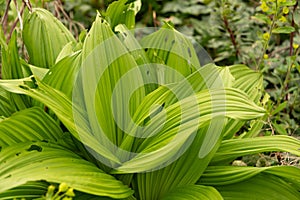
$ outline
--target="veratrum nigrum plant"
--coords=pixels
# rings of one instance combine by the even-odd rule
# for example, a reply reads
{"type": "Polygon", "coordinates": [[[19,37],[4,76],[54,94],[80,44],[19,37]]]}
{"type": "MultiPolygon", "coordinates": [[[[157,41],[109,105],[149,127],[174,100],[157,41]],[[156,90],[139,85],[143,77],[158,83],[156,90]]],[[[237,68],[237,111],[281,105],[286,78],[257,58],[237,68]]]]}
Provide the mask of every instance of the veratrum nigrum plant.
{"type": "Polygon", "coordinates": [[[257,137],[267,114],[264,108],[262,75],[243,65],[220,67],[210,63],[208,57],[198,56],[201,49],[166,22],[159,30],[151,29],[134,29],[134,18],[140,7],[140,1],[119,0],[111,4],[106,13],[98,14],[88,33],[77,42],[70,32],[47,10],[36,8],[24,16],[24,28],[21,36],[30,57],[24,60],[18,53],[17,36],[15,32],[7,45],[1,31],[2,71],[0,87],[0,199],[115,199],[167,200],[194,199],[300,199],[300,169],[292,166],[251,167],[231,165],[242,156],[274,151],[288,152],[299,156],[300,141],[287,136],[273,136],[257,137]],[[246,122],[251,124],[250,129],[242,134],[236,134],[246,122]]]}

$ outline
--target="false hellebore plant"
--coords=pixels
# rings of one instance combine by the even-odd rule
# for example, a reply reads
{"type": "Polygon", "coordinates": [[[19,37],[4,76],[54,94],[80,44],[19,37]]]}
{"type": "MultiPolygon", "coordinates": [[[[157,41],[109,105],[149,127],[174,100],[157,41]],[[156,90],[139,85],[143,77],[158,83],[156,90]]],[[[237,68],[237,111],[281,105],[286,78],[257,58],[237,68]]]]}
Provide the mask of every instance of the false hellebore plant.
{"type": "Polygon", "coordinates": [[[28,62],[18,55],[16,32],[12,36],[10,42],[6,44],[2,35],[2,80],[0,80],[0,147],[0,199],[24,198],[29,199],[134,199],[148,200],[166,199],[300,199],[300,169],[290,166],[252,167],[232,166],[231,162],[242,156],[273,151],[282,151],[300,155],[300,142],[287,136],[272,136],[258,137],[266,113],[261,102],[262,92],[262,75],[243,65],[219,67],[209,62],[200,48],[167,23],[157,31],[150,29],[134,30],[134,17],[140,6],[139,1],[126,4],[126,0],[113,2],[104,14],[98,15],[88,33],[80,35],[79,42],[75,40],[70,32],[45,9],[36,8],[25,16],[22,38],[29,55],[28,62]],[[251,119],[251,128],[243,133],[236,135],[240,128],[251,119]],[[146,37],[143,32],[151,32],[146,37]]]}

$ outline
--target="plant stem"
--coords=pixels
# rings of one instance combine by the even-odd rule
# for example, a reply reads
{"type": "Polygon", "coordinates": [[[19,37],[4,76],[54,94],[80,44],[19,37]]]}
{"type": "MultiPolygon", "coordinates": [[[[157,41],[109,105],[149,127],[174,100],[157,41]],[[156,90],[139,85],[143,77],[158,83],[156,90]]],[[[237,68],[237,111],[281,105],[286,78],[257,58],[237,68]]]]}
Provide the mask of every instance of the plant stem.
{"type": "MultiPolygon", "coordinates": [[[[288,94],[284,94],[289,90],[289,86],[288,86],[290,79],[291,69],[294,64],[295,60],[294,58],[293,61],[288,65],[287,72],[282,88],[281,93],[281,98],[277,100],[279,101],[277,102],[278,106],[279,104],[282,99],[287,100],[288,100],[288,94]]],[[[290,35],[290,49],[289,53],[291,57],[292,56],[294,52],[293,51],[293,42],[295,34],[295,32],[292,32],[290,35]]],[[[298,1],[297,1],[293,8],[292,19],[291,26],[294,27],[295,27],[294,14],[296,10],[298,5],[298,1]]],[[[296,51],[295,56],[296,58],[299,52],[299,51],[296,51]]]]}
{"type": "Polygon", "coordinates": [[[285,92],[289,90],[288,86],[290,79],[291,71],[292,67],[296,61],[296,57],[298,56],[299,52],[299,50],[300,48],[298,48],[294,55],[294,58],[292,58],[291,57],[292,61],[293,62],[289,63],[286,76],[281,90],[281,98],[278,99],[277,104],[278,105],[279,105],[281,100],[284,99],[284,100],[288,100],[288,94],[285,94],[285,92]]]}
{"type": "Polygon", "coordinates": [[[28,9],[29,9],[30,12],[32,12],[32,7],[30,1],[31,0],[23,0],[23,1],[28,9]]]}
{"type": "Polygon", "coordinates": [[[227,17],[224,14],[223,17],[223,21],[226,29],[230,35],[230,38],[233,45],[235,49],[235,54],[237,59],[238,57],[240,54],[240,53],[236,40],[234,33],[230,27],[229,24],[227,17]]]}
{"type": "Polygon", "coordinates": [[[275,26],[275,23],[278,17],[278,5],[276,0],[276,11],[272,21],[272,23],[269,30],[269,34],[270,36],[268,40],[266,41],[265,42],[263,47],[262,54],[259,59],[258,63],[256,67],[256,71],[260,71],[262,70],[261,67],[261,63],[262,63],[264,58],[264,54],[266,53],[269,43],[270,40],[272,35],[272,32],[275,26]]]}
{"type": "MultiPolygon", "coordinates": [[[[290,51],[289,53],[291,57],[293,54],[293,41],[295,34],[295,32],[292,32],[290,35],[290,51]]],[[[294,15],[298,5],[298,1],[297,1],[293,8],[292,18],[291,25],[291,26],[295,28],[295,26],[294,15]]]]}
{"type": "Polygon", "coordinates": [[[7,30],[7,24],[8,14],[9,8],[11,1],[12,0],[8,0],[6,6],[5,13],[4,14],[1,22],[2,24],[4,34],[6,34],[7,30]]]}
{"type": "MultiPolygon", "coordinates": [[[[23,22],[19,20],[22,20],[22,19],[21,17],[25,8],[25,4],[23,2],[20,12],[19,11],[18,16],[15,20],[13,24],[9,34],[7,38],[7,42],[9,41],[13,33],[13,32],[15,29],[18,23],[20,21],[20,22],[21,24],[21,30],[22,28],[22,23],[23,22]]],[[[14,1],[16,5],[17,8],[17,6],[16,1],[14,0],[14,1]]]]}

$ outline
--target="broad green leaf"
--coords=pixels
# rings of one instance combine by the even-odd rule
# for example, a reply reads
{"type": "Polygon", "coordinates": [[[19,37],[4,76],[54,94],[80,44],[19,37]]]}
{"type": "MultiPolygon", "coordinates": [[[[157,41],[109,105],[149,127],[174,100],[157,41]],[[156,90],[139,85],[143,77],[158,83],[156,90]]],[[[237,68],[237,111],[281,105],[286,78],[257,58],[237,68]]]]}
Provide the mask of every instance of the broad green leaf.
{"type": "MultiPolygon", "coordinates": [[[[220,140],[220,134],[215,134],[223,130],[219,130],[223,125],[224,121],[222,120],[211,120],[214,121],[210,124],[215,128],[209,128],[206,126],[200,129],[196,134],[196,136],[190,138],[194,141],[188,141],[184,144],[190,147],[184,152],[184,154],[171,164],[161,169],[151,172],[137,174],[137,180],[138,188],[135,189],[139,191],[139,195],[143,198],[147,198],[151,199],[160,198],[171,190],[176,190],[177,187],[182,186],[193,184],[197,181],[207,166],[212,156],[215,152],[219,144],[218,140],[220,140]],[[218,136],[216,144],[215,142],[210,143],[211,147],[207,151],[204,157],[199,157],[200,150],[204,144],[204,138],[208,137],[209,138],[208,134],[214,134],[218,136]]],[[[176,153],[179,155],[181,153],[176,153]]],[[[211,140],[215,140],[214,138],[211,140]]]]}
{"type": "Polygon", "coordinates": [[[25,77],[27,78],[18,79],[4,80],[0,79],[0,86],[5,90],[9,92],[10,92],[18,94],[24,94],[24,92],[22,91],[20,91],[20,87],[19,87],[20,85],[32,82],[34,80],[36,80],[32,77],[25,77]]]}
{"type": "Polygon", "coordinates": [[[6,51],[5,48],[0,49],[2,50],[1,62],[2,60],[2,66],[1,68],[2,72],[1,74],[3,79],[16,79],[25,77],[23,75],[23,74],[21,65],[18,53],[17,40],[17,33],[18,32],[14,31],[10,40],[8,44],[8,47],[6,51]]]}
{"type": "Polygon", "coordinates": [[[3,27],[1,25],[0,30],[0,43],[1,49],[4,48],[2,49],[7,50],[8,47],[6,43],[6,39],[3,31],[3,27]]]}
{"type": "Polygon", "coordinates": [[[279,34],[289,34],[295,31],[295,28],[291,26],[285,26],[283,27],[279,27],[272,30],[272,33],[279,34]]]}
{"type": "Polygon", "coordinates": [[[144,84],[140,70],[132,56],[121,42],[117,36],[113,33],[109,24],[98,15],[94,23],[85,40],[82,53],[83,57],[81,68],[77,77],[73,92],[73,103],[80,105],[86,108],[86,116],[83,116],[88,119],[92,131],[93,137],[113,152],[123,139],[127,127],[131,120],[131,115],[134,113],[144,96],[144,84]]]}
{"type": "Polygon", "coordinates": [[[16,111],[14,107],[11,105],[10,100],[10,96],[9,92],[5,91],[4,89],[0,87],[0,118],[1,116],[5,117],[9,117],[10,115],[16,111]]]}
{"type": "MultiPolygon", "coordinates": [[[[163,87],[161,87],[157,90],[149,95],[145,97],[139,108],[135,114],[136,116],[133,117],[136,123],[141,123],[148,117],[151,110],[151,106],[156,104],[159,105],[164,105],[164,109],[165,108],[179,100],[182,100],[187,97],[193,95],[198,91],[200,91],[206,88],[224,88],[224,83],[228,86],[232,86],[232,78],[230,74],[227,70],[229,68],[219,68],[213,65],[207,65],[196,72],[185,80],[181,81],[181,83],[174,85],[163,87]],[[176,94],[176,96],[173,95],[176,94]]],[[[133,143],[129,145],[130,147],[133,143]]]]}
{"type": "Polygon", "coordinates": [[[200,127],[204,125],[214,118],[221,117],[227,117],[235,119],[250,119],[264,115],[264,109],[259,107],[250,101],[246,95],[240,90],[226,88],[221,90],[216,89],[201,91],[194,96],[188,97],[166,108],[165,111],[160,113],[151,120],[151,126],[146,126],[142,133],[142,137],[147,137],[139,146],[138,150],[139,154],[135,157],[118,168],[116,169],[118,173],[133,173],[147,171],[155,168],[161,165],[162,162],[168,160],[176,154],[184,145],[190,137],[200,127]],[[168,118],[164,120],[166,116],[173,116],[168,118]],[[163,128],[160,124],[164,121],[163,128]],[[162,129],[157,132],[160,127],[162,129]]]}
{"type": "Polygon", "coordinates": [[[63,133],[59,126],[55,122],[51,117],[46,114],[43,110],[37,107],[26,109],[18,112],[0,122],[0,146],[4,147],[8,146],[22,142],[31,141],[37,141],[46,140],[57,141],[63,137],[63,133]]]}
{"type": "MultiPolygon", "coordinates": [[[[79,200],[115,200],[112,198],[106,197],[102,197],[88,194],[84,193],[80,193],[77,191],[76,190],[75,195],[76,195],[74,199],[79,200]]],[[[126,200],[132,200],[128,198],[125,198],[127,199],[123,199],[126,200]]],[[[133,200],[135,200],[134,198],[133,200]]]]}
{"type": "Polygon", "coordinates": [[[207,186],[197,185],[188,185],[184,186],[176,188],[165,195],[161,200],[200,200],[198,199],[205,200],[223,200],[222,196],[220,194],[215,188],[207,186]]]}
{"type": "Polygon", "coordinates": [[[226,162],[229,162],[241,156],[248,155],[265,152],[276,151],[289,152],[296,155],[300,156],[300,151],[299,149],[300,145],[300,141],[292,137],[287,136],[283,136],[277,135],[279,136],[268,136],[252,138],[237,139],[223,140],[220,147],[212,159],[211,164],[226,162]]]}
{"type": "Polygon", "coordinates": [[[60,120],[68,129],[73,136],[87,146],[92,149],[100,155],[108,159],[112,162],[119,163],[119,159],[101,144],[92,137],[91,131],[83,110],[76,105],[71,102],[68,97],[61,92],[41,82],[37,81],[33,76],[29,78],[14,80],[7,80],[9,81],[0,80],[0,85],[7,90],[14,93],[25,94],[44,104],[50,108],[56,115],[60,120]],[[75,124],[74,120],[74,116],[76,116],[77,123],[75,124]]]}
{"type": "Polygon", "coordinates": [[[146,54],[146,53],[138,41],[130,30],[128,30],[126,26],[120,24],[120,25],[116,26],[115,31],[118,32],[118,35],[121,41],[128,50],[130,54],[134,57],[136,63],[140,66],[139,68],[144,81],[145,85],[144,84],[146,94],[150,93],[151,92],[158,87],[157,84],[158,83],[156,70],[155,69],[155,64],[150,63],[150,62],[146,54]]]}
{"type": "Polygon", "coordinates": [[[67,56],[66,56],[59,61],[49,70],[45,76],[42,81],[47,84],[60,91],[67,95],[70,100],[72,99],[72,94],[74,82],[81,65],[81,51],[77,51],[77,52],[71,54],[67,56]]]}
{"type": "Polygon", "coordinates": [[[177,82],[183,79],[201,67],[193,46],[190,40],[185,37],[184,35],[177,31],[169,24],[165,23],[163,27],[158,31],[151,34],[145,37],[141,40],[141,44],[143,48],[147,50],[147,55],[151,62],[163,65],[170,68],[162,67],[159,65],[155,66],[156,68],[158,79],[158,83],[165,84],[177,82]],[[168,72],[165,71],[167,68],[168,72]]]}
{"type": "MultiPolygon", "coordinates": [[[[1,74],[3,79],[15,79],[24,78],[22,67],[18,53],[17,40],[17,35],[16,31],[14,31],[8,45],[8,48],[2,48],[1,51],[2,55],[1,56],[2,66],[1,68],[2,72],[1,74]]],[[[10,98],[10,102],[11,106],[17,110],[21,110],[31,106],[31,102],[29,98],[23,95],[13,94],[9,94],[10,98]]]]}
{"type": "MultiPolygon", "coordinates": [[[[227,68],[219,68],[214,65],[207,65],[200,69],[192,75],[185,80],[183,80],[178,84],[168,85],[165,87],[161,87],[154,92],[146,96],[139,107],[137,111],[133,117],[133,121],[137,123],[141,123],[147,119],[149,115],[153,117],[155,116],[155,110],[151,110],[153,105],[161,105],[161,108],[166,108],[174,103],[187,97],[193,95],[198,91],[208,88],[223,88],[226,81],[228,83],[227,87],[232,85],[229,80],[231,80],[232,76],[228,72],[227,68]],[[227,71],[227,74],[223,77],[220,76],[220,74],[226,74],[222,71],[227,71]],[[228,81],[225,80],[228,79],[228,81]]],[[[135,140],[131,135],[127,135],[123,142],[122,148],[126,148],[126,146],[132,147],[129,151],[135,151],[135,146],[139,146],[138,142],[134,142],[135,140]]],[[[128,129],[134,129],[135,125],[134,125],[128,129]]]]}
{"type": "Polygon", "coordinates": [[[33,75],[37,77],[38,79],[42,80],[49,71],[49,69],[43,68],[38,67],[27,63],[23,63],[21,64],[25,65],[31,70],[32,74],[33,75]]]}
{"type": "Polygon", "coordinates": [[[48,11],[44,9],[40,8],[33,8],[33,11],[25,17],[24,22],[24,26],[22,34],[24,42],[30,58],[29,63],[39,67],[46,68],[51,68],[55,63],[57,57],[65,45],[71,42],[76,42],[70,31],[57,19],[48,11]]]}
{"type": "MultiPolygon", "coordinates": [[[[228,67],[235,81],[233,87],[243,90],[249,97],[253,101],[258,104],[262,95],[263,87],[263,79],[262,74],[254,71],[250,69],[247,66],[238,64],[239,65],[233,65],[228,67]]],[[[229,120],[227,124],[226,125],[225,130],[227,130],[224,134],[224,139],[229,139],[233,138],[238,131],[244,124],[244,122],[236,120],[229,120]]],[[[256,136],[254,135],[258,133],[253,130],[253,132],[249,132],[243,135],[242,137],[247,137],[256,136]]],[[[262,125],[261,121],[264,117],[260,119],[257,119],[261,122],[256,124],[257,128],[262,127],[262,125]]]]}
{"type": "MultiPolygon", "coordinates": [[[[217,123],[221,120],[215,120],[212,124],[211,128],[205,127],[201,128],[194,139],[194,140],[189,149],[179,158],[172,164],[161,169],[150,173],[145,173],[138,174],[138,183],[137,183],[140,196],[144,198],[154,199],[169,190],[180,185],[192,184],[198,180],[209,161],[213,152],[215,152],[209,148],[216,148],[216,144],[220,137],[221,131],[217,131],[217,129],[222,128],[222,123],[217,123]],[[209,156],[205,156],[205,158],[199,159],[198,153],[199,154],[200,147],[208,152],[211,151],[209,156]],[[171,178],[169,173],[177,175],[171,178]],[[204,138],[210,142],[208,143],[204,143],[204,138]],[[191,158],[189,160],[185,159],[187,155],[191,158]],[[218,126],[213,128],[213,124],[218,126]]],[[[156,111],[151,110],[151,105],[165,105],[161,108],[166,108],[178,101],[192,95],[196,92],[208,88],[223,88],[226,82],[230,87],[232,84],[232,78],[229,72],[228,68],[221,68],[214,65],[206,65],[185,80],[183,80],[178,84],[173,84],[165,87],[161,87],[156,91],[145,97],[139,108],[133,117],[135,122],[142,121],[150,115],[152,118],[160,112],[155,114],[156,111]],[[220,77],[221,73],[224,77],[220,77]],[[169,87],[170,90],[166,89],[169,87]]],[[[132,152],[136,152],[136,148],[139,147],[140,142],[138,138],[127,135],[121,147],[132,152]]]]}
{"type": "Polygon", "coordinates": [[[129,29],[133,29],[135,25],[135,17],[137,13],[138,13],[141,7],[141,0],[130,1],[126,0],[119,0],[110,4],[104,14],[105,19],[109,22],[112,28],[113,28],[119,24],[125,24],[129,29]]]}
{"type": "Polygon", "coordinates": [[[74,43],[72,42],[70,42],[64,46],[58,55],[56,59],[55,64],[59,62],[59,61],[65,57],[70,55],[74,53],[74,43]]]}
{"type": "MultiPolygon", "coordinates": [[[[178,160],[162,169],[152,172],[138,174],[138,186],[139,194],[144,198],[155,199],[171,189],[181,185],[192,184],[196,182],[208,164],[213,154],[218,146],[219,141],[222,131],[224,120],[222,119],[215,119],[207,126],[203,127],[199,130],[190,147],[178,160]],[[205,157],[200,159],[199,154],[200,148],[201,146],[201,155],[205,157]],[[170,174],[177,174],[171,178],[170,174]],[[208,156],[204,156],[207,152],[208,156]]],[[[165,109],[176,102],[194,94],[196,92],[208,88],[224,88],[224,86],[233,86],[233,78],[227,67],[221,68],[211,64],[205,66],[178,84],[174,84],[169,87],[172,91],[172,92],[165,87],[161,87],[145,98],[140,107],[133,118],[137,122],[147,118],[151,109],[151,105],[155,104],[160,105],[164,105],[165,109]],[[135,118],[138,116],[142,118],[139,119],[135,118]]],[[[140,143],[132,138],[127,137],[122,147],[124,148],[128,146],[139,147],[140,143]]],[[[130,150],[135,152],[135,147],[130,150]]]]}
{"type": "Polygon", "coordinates": [[[105,173],[93,164],[83,159],[74,153],[54,143],[48,142],[26,142],[24,143],[18,143],[2,149],[0,153],[0,163],[2,163],[0,167],[0,192],[2,192],[24,184],[29,181],[45,180],[49,182],[59,183],[64,182],[69,186],[77,190],[88,193],[101,196],[106,196],[116,198],[125,198],[132,195],[132,191],[121,182],[117,180],[112,176],[105,173]]]}
{"type": "Polygon", "coordinates": [[[261,73],[253,71],[248,67],[245,65],[238,64],[236,65],[229,66],[230,71],[235,80],[234,85],[234,87],[242,90],[248,94],[249,98],[255,102],[256,103],[258,103],[262,95],[263,89],[263,77],[261,73]]]}
{"type": "MultiPolygon", "coordinates": [[[[226,185],[221,185],[223,184],[222,177],[216,178],[214,183],[218,185],[216,188],[221,194],[224,199],[236,200],[245,199],[270,199],[275,200],[290,199],[299,199],[300,197],[299,191],[299,187],[294,187],[288,182],[283,178],[281,178],[275,175],[267,174],[259,174],[255,176],[250,177],[246,174],[240,173],[242,172],[237,172],[238,177],[233,176],[233,174],[227,172],[230,169],[223,169],[222,175],[227,174],[228,179],[232,179],[234,183],[226,185]],[[247,181],[241,181],[245,179],[247,181]]],[[[299,169],[297,169],[297,174],[292,175],[294,178],[299,177],[299,169]]],[[[256,168],[255,172],[261,169],[260,168],[256,168]]],[[[237,168],[241,168],[242,171],[244,167],[235,167],[237,168]]],[[[282,170],[288,173],[288,168],[286,170],[282,170]]]]}
{"type": "Polygon", "coordinates": [[[182,100],[187,97],[194,95],[198,92],[205,89],[220,89],[226,86],[230,87],[233,83],[232,77],[227,68],[220,68],[214,65],[209,64],[198,70],[188,77],[177,84],[173,84],[162,86],[155,91],[146,96],[141,103],[141,104],[133,117],[135,123],[141,123],[149,116],[149,112],[153,115],[155,110],[151,110],[152,105],[165,105],[162,107],[166,108],[180,100],[182,100]],[[224,77],[220,74],[225,75],[224,77]]]}
{"type": "Polygon", "coordinates": [[[294,166],[282,166],[260,167],[248,167],[226,166],[209,166],[205,171],[202,176],[198,182],[200,184],[210,185],[215,186],[221,186],[230,184],[234,184],[243,182],[247,182],[251,178],[259,174],[271,174],[281,178],[285,180],[290,183],[292,187],[300,189],[300,184],[299,175],[300,169],[294,166]]]}
{"type": "Polygon", "coordinates": [[[0,199],[17,199],[22,198],[29,199],[33,199],[42,197],[47,191],[49,184],[45,182],[27,182],[25,184],[0,193],[0,199]]]}
{"type": "Polygon", "coordinates": [[[91,28],[87,34],[87,35],[85,38],[83,46],[83,50],[82,55],[83,53],[83,59],[87,58],[92,51],[101,43],[103,43],[103,41],[107,40],[110,38],[115,38],[114,34],[110,27],[109,23],[100,16],[100,14],[97,14],[95,21],[93,23],[91,28]]]}

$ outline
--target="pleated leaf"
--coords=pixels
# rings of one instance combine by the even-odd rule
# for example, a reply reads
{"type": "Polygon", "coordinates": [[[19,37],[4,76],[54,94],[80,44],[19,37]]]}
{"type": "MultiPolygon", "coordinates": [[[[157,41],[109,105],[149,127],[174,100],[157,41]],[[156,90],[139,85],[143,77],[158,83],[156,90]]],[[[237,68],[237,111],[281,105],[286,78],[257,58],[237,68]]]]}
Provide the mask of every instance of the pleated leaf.
{"type": "Polygon", "coordinates": [[[12,106],[11,105],[10,99],[10,95],[7,91],[0,87],[0,116],[7,117],[8,117],[13,113],[16,111],[14,107],[12,106]]]}
{"type": "MultiPolygon", "coordinates": [[[[74,43],[72,42],[70,42],[64,46],[58,55],[56,59],[55,64],[57,63],[64,58],[71,55],[71,54],[75,53],[74,49],[75,51],[74,43]]],[[[80,45],[80,43],[77,44],[80,45]]]]}
{"type": "MultiPolygon", "coordinates": [[[[217,148],[217,142],[220,137],[220,133],[222,130],[223,122],[215,118],[211,124],[216,126],[212,126],[209,129],[204,127],[200,129],[189,149],[179,158],[175,162],[168,166],[164,165],[164,168],[153,172],[137,174],[137,184],[139,187],[135,189],[138,190],[142,199],[143,198],[154,199],[169,190],[180,185],[192,184],[196,182],[206,167],[214,151],[209,148],[217,148]],[[205,152],[209,152],[209,154],[200,159],[198,155],[201,146],[205,152]],[[170,176],[170,174],[176,174],[176,176],[170,176]],[[189,160],[185,159],[188,155],[189,160]]],[[[176,102],[194,94],[198,91],[208,88],[222,88],[225,86],[231,86],[233,83],[232,77],[227,68],[221,68],[211,64],[203,67],[186,79],[177,84],[168,85],[169,90],[165,87],[161,87],[156,91],[145,97],[139,108],[133,117],[135,122],[141,122],[149,116],[149,115],[153,117],[158,114],[155,110],[151,110],[151,105],[161,105],[159,109],[165,109],[176,102]]],[[[135,153],[136,149],[140,146],[140,142],[138,138],[128,134],[121,147],[135,153]]],[[[151,122],[147,125],[151,127],[151,122]]]]}
{"type": "Polygon", "coordinates": [[[268,136],[252,138],[236,139],[227,140],[223,140],[218,150],[214,156],[211,162],[212,165],[217,164],[224,163],[228,163],[237,158],[242,156],[260,153],[274,151],[289,152],[295,155],[300,156],[300,142],[298,139],[288,136],[279,135],[277,136],[268,136]]]}
{"type": "Polygon", "coordinates": [[[0,122],[0,146],[4,147],[19,143],[21,142],[32,141],[48,140],[57,141],[63,137],[63,132],[54,120],[49,116],[41,109],[37,107],[26,109],[18,112],[0,122]]]}
{"type": "Polygon", "coordinates": [[[158,87],[157,84],[158,83],[156,69],[155,70],[155,65],[151,63],[146,54],[146,53],[138,41],[134,36],[134,35],[131,30],[128,30],[126,26],[121,24],[115,28],[116,33],[117,32],[118,32],[118,36],[120,40],[128,50],[135,60],[135,61],[139,67],[139,69],[143,78],[146,95],[147,94],[151,92],[158,87]]]}
{"type": "Polygon", "coordinates": [[[6,42],[6,38],[4,34],[3,27],[0,27],[0,45],[2,49],[3,47],[6,51],[8,47],[6,42]]]}
{"type": "Polygon", "coordinates": [[[34,74],[38,79],[42,80],[46,75],[49,71],[49,69],[37,67],[33,65],[26,63],[27,64],[23,64],[31,70],[33,76],[34,74]]]}
{"type": "Polygon", "coordinates": [[[72,99],[72,94],[74,82],[76,78],[76,76],[81,66],[81,51],[78,51],[74,53],[63,58],[52,67],[47,73],[43,79],[43,83],[44,82],[56,89],[61,91],[62,92],[71,99],[72,99]]]}
{"type": "Polygon", "coordinates": [[[130,1],[126,0],[119,0],[110,4],[107,9],[104,15],[106,19],[110,24],[112,28],[113,28],[119,24],[125,24],[129,29],[133,29],[135,26],[135,16],[139,11],[141,7],[141,0],[130,1]]]}
{"type": "Polygon", "coordinates": [[[230,71],[233,76],[236,80],[234,86],[236,88],[238,88],[248,93],[251,100],[255,101],[253,102],[258,102],[258,101],[262,95],[263,87],[263,77],[261,73],[253,71],[248,67],[244,65],[238,64],[240,65],[235,65],[229,66],[230,71]]]}
{"type": "MultiPolygon", "coordinates": [[[[250,99],[254,101],[255,103],[259,104],[260,99],[262,95],[263,87],[263,78],[261,74],[252,70],[248,67],[244,65],[238,64],[236,65],[232,65],[227,68],[231,71],[230,72],[234,78],[235,79],[233,87],[240,89],[247,93],[250,99]]],[[[226,130],[227,130],[224,134],[223,138],[226,139],[230,139],[235,137],[235,135],[241,128],[244,124],[245,123],[237,120],[229,120],[226,125],[226,130]]],[[[262,120],[265,116],[264,117],[252,121],[251,123],[256,124],[255,126],[262,127],[262,120]]],[[[254,137],[259,133],[257,132],[252,132],[250,133],[246,133],[239,137],[250,137],[250,136],[254,137]]]]}
{"type": "Polygon", "coordinates": [[[200,200],[198,199],[205,200],[223,200],[222,196],[220,194],[215,188],[207,186],[197,185],[189,185],[185,186],[176,188],[165,195],[161,200],[200,200]]]}
{"type": "Polygon", "coordinates": [[[258,175],[246,181],[224,186],[219,186],[215,188],[221,193],[224,200],[242,200],[240,199],[255,200],[259,199],[268,200],[272,200],[295,199],[300,199],[300,195],[299,190],[294,188],[287,182],[276,176],[268,175],[258,175]]]}
{"type": "Polygon", "coordinates": [[[94,138],[96,139],[113,152],[123,139],[127,127],[131,120],[131,116],[135,111],[138,106],[145,95],[143,86],[144,84],[141,73],[133,57],[123,45],[117,36],[113,33],[109,24],[98,15],[91,29],[88,34],[84,43],[82,55],[83,55],[82,65],[73,90],[73,99],[74,103],[86,108],[86,117],[89,121],[94,138]]]}
{"type": "Polygon", "coordinates": [[[7,48],[1,48],[2,52],[1,60],[2,62],[2,66],[1,68],[2,72],[1,74],[3,79],[15,79],[22,78],[24,77],[18,53],[17,40],[17,33],[18,32],[14,31],[10,40],[8,44],[7,48]]]}
{"type": "Polygon", "coordinates": [[[264,109],[257,106],[248,99],[246,95],[239,90],[226,88],[228,89],[204,91],[200,92],[195,96],[188,97],[172,105],[166,109],[165,113],[160,113],[151,120],[151,126],[147,126],[143,131],[143,137],[147,136],[147,138],[139,145],[138,154],[135,158],[123,164],[121,167],[117,168],[121,173],[133,173],[147,171],[159,166],[162,162],[167,161],[179,151],[180,149],[191,135],[200,127],[215,117],[227,117],[237,119],[250,119],[264,115],[264,109]],[[157,133],[155,130],[161,127],[163,129],[157,133]],[[177,133],[178,139],[176,140],[172,140],[177,133]],[[165,114],[170,117],[165,121],[165,114]],[[163,128],[161,125],[162,122],[164,122],[163,128]]]}
{"type": "Polygon", "coordinates": [[[293,188],[300,189],[300,169],[294,166],[282,166],[260,167],[249,167],[227,166],[209,166],[205,171],[202,176],[198,182],[200,184],[210,185],[215,186],[220,186],[239,183],[246,182],[251,178],[259,174],[271,174],[280,177],[290,183],[293,188]]]}
{"type": "Polygon", "coordinates": [[[141,44],[144,49],[146,49],[149,58],[151,62],[167,66],[170,68],[168,72],[165,72],[166,68],[159,65],[156,66],[156,70],[158,75],[158,80],[160,84],[165,84],[177,82],[183,79],[200,67],[200,64],[195,51],[191,42],[184,35],[177,31],[170,25],[170,24],[166,23],[160,30],[149,35],[145,37],[141,40],[141,44]]]}
{"type": "Polygon", "coordinates": [[[5,148],[0,152],[0,192],[2,192],[24,184],[29,181],[45,180],[49,182],[59,183],[64,182],[68,185],[76,190],[96,195],[117,198],[125,198],[130,196],[133,192],[127,187],[113,177],[105,173],[91,163],[82,159],[81,157],[66,149],[54,143],[48,142],[27,142],[23,143],[19,143],[5,148]]]}
{"type": "MultiPolygon", "coordinates": [[[[143,199],[155,199],[171,189],[181,185],[191,184],[195,183],[204,171],[216,149],[218,146],[223,129],[224,118],[222,119],[213,119],[209,125],[201,128],[198,132],[194,140],[189,149],[177,160],[172,164],[164,168],[157,171],[146,173],[137,174],[138,179],[137,179],[139,187],[137,189],[143,199]],[[201,148],[201,153],[202,159],[198,156],[201,148]],[[172,176],[169,174],[176,174],[176,176],[172,176]]],[[[212,64],[210,64],[201,68],[179,84],[175,84],[169,87],[171,91],[165,87],[161,87],[156,91],[146,97],[140,106],[134,117],[133,116],[135,122],[142,121],[147,118],[150,111],[151,105],[155,104],[160,105],[164,105],[165,109],[179,100],[192,95],[197,92],[207,88],[222,88],[232,86],[234,80],[227,67],[218,67],[212,64]]],[[[125,148],[128,146],[133,147],[130,151],[135,151],[135,147],[139,147],[140,143],[133,138],[128,136],[121,147],[125,148]]]]}
{"type": "Polygon", "coordinates": [[[76,43],[76,41],[69,30],[56,18],[48,11],[42,8],[33,8],[33,11],[26,16],[24,20],[24,26],[22,34],[24,43],[28,52],[30,58],[29,63],[39,67],[46,68],[51,68],[55,63],[57,57],[64,46],[70,42],[76,43]]]}
{"type": "MultiPolygon", "coordinates": [[[[1,51],[2,55],[1,56],[2,66],[1,68],[2,72],[1,74],[3,79],[15,79],[24,78],[24,72],[22,66],[21,61],[18,54],[17,39],[17,35],[16,31],[14,31],[7,47],[8,48],[2,48],[1,51]]],[[[9,94],[10,103],[12,109],[20,110],[25,109],[31,106],[31,103],[30,98],[23,95],[13,94],[9,94]]]]}
{"type": "Polygon", "coordinates": [[[25,198],[32,199],[39,198],[46,194],[49,184],[45,182],[27,182],[25,184],[0,193],[0,199],[14,199],[25,198]]]}
{"type": "Polygon", "coordinates": [[[113,162],[119,163],[119,159],[107,149],[92,137],[91,131],[83,110],[71,102],[68,97],[61,92],[41,82],[37,82],[37,80],[33,77],[24,79],[12,80],[3,81],[5,80],[0,80],[0,85],[11,92],[16,93],[25,94],[44,104],[50,108],[56,115],[60,120],[68,129],[73,136],[87,146],[92,149],[99,154],[113,162]],[[74,116],[76,116],[76,125],[75,123],[74,116]]]}

